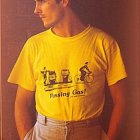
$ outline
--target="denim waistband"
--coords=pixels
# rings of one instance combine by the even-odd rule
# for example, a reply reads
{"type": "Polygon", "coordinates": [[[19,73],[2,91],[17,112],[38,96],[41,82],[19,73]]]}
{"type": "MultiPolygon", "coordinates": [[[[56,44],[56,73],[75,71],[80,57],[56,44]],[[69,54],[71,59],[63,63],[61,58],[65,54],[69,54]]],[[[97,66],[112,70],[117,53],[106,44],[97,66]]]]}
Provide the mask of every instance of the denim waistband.
{"type": "Polygon", "coordinates": [[[84,120],[74,121],[67,121],[57,120],[50,118],[47,117],[43,115],[38,113],[37,118],[37,122],[41,123],[39,124],[48,125],[62,126],[66,126],[70,125],[75,126],[90,125],[94,126],[92,125],[99,125],[100,123],[100,118],[92,118],[84,120]]]}

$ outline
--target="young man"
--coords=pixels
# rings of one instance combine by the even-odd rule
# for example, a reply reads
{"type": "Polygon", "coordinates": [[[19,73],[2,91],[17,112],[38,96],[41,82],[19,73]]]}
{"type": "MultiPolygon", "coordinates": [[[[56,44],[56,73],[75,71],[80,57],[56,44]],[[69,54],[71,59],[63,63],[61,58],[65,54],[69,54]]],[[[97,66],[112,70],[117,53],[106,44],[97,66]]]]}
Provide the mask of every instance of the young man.
{"type": "Polygon", "coordinates": [[[21,140],[97,140],[115,140],[120,126],[125,104],[124,94],[125,94],[124,80],[122,79],[126,78],[126,74],[119,49],[118,45],[114,39],[102,31],[98,29],[85,24],[80,20],[71,7],[71,3],[74,0],[36,0],[35,14],[38,14],[43,22],[45,27],[49,29],[28,39],[12,71],[8,81],[12,83],[18,84],[17,94],[15,104],[15,114],[17,129],[21,140]],[[105,81],[107,81],[113,99],[114,105],[107,135],[105,134],[100,125],[100,118],[104,104],[104,89],[105,81]],[[77,81],[77,76],[81,76],[80,68],[85,65],[86,62],[88,65],[88,69],[90,72],[90,76],[85,74],[84,79],[77,81]],[[34,100],[34,95],[35,97],[37,116],[37,122],[33,125],[32,110],[32,104],[34,100]],[[69,71],[70,82],[63,81],[62,69],[69,71]],[[45,80],[43,73],[45,67],[45,80]]]}

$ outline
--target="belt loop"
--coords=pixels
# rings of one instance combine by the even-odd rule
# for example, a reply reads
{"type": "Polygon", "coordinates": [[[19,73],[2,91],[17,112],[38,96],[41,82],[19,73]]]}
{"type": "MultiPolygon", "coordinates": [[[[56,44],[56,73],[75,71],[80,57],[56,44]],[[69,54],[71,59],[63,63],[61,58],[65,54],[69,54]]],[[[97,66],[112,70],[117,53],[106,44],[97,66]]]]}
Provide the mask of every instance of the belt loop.
{"type": "Polygon", "coordinates": [[[45,115],[45,121],[44,119],[45,122],[45,126],[47,122],[47,117],[45,115]]]}

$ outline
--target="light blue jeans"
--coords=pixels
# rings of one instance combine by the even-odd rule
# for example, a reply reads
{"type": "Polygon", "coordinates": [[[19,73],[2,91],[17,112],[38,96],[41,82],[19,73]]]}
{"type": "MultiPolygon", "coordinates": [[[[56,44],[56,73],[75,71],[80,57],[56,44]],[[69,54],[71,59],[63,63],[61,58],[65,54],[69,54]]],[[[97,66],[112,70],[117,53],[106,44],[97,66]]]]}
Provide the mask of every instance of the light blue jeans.
{"type": "Polygon", "coordinates": [[[59,121],[48,118],[40,114],[38,114],[37,121],[33,128],[27,133],[24,139],[25,140],[108,140],[108,139],[101,127],[98,119],[94,119],[81,121],[71,122],[59,121]]]}

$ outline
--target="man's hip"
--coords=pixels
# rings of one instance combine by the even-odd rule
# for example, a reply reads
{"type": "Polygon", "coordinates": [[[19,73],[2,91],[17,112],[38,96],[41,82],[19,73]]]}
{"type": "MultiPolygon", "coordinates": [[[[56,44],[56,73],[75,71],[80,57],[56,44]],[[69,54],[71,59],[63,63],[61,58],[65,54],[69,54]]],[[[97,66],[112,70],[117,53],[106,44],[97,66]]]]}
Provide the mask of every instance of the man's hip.
{"type": "Polygon", "coordinates": [[[25,140],[80,140],[108,140],[107,136],[106,135],[103,131],[100,124],[100,119],[97,118],[84,120],[80,121],[61,121],[49,118],[40,114],[38,114],[37,119],[37,121],[35,125],[26,135],[24,139],[25,140]]]}

